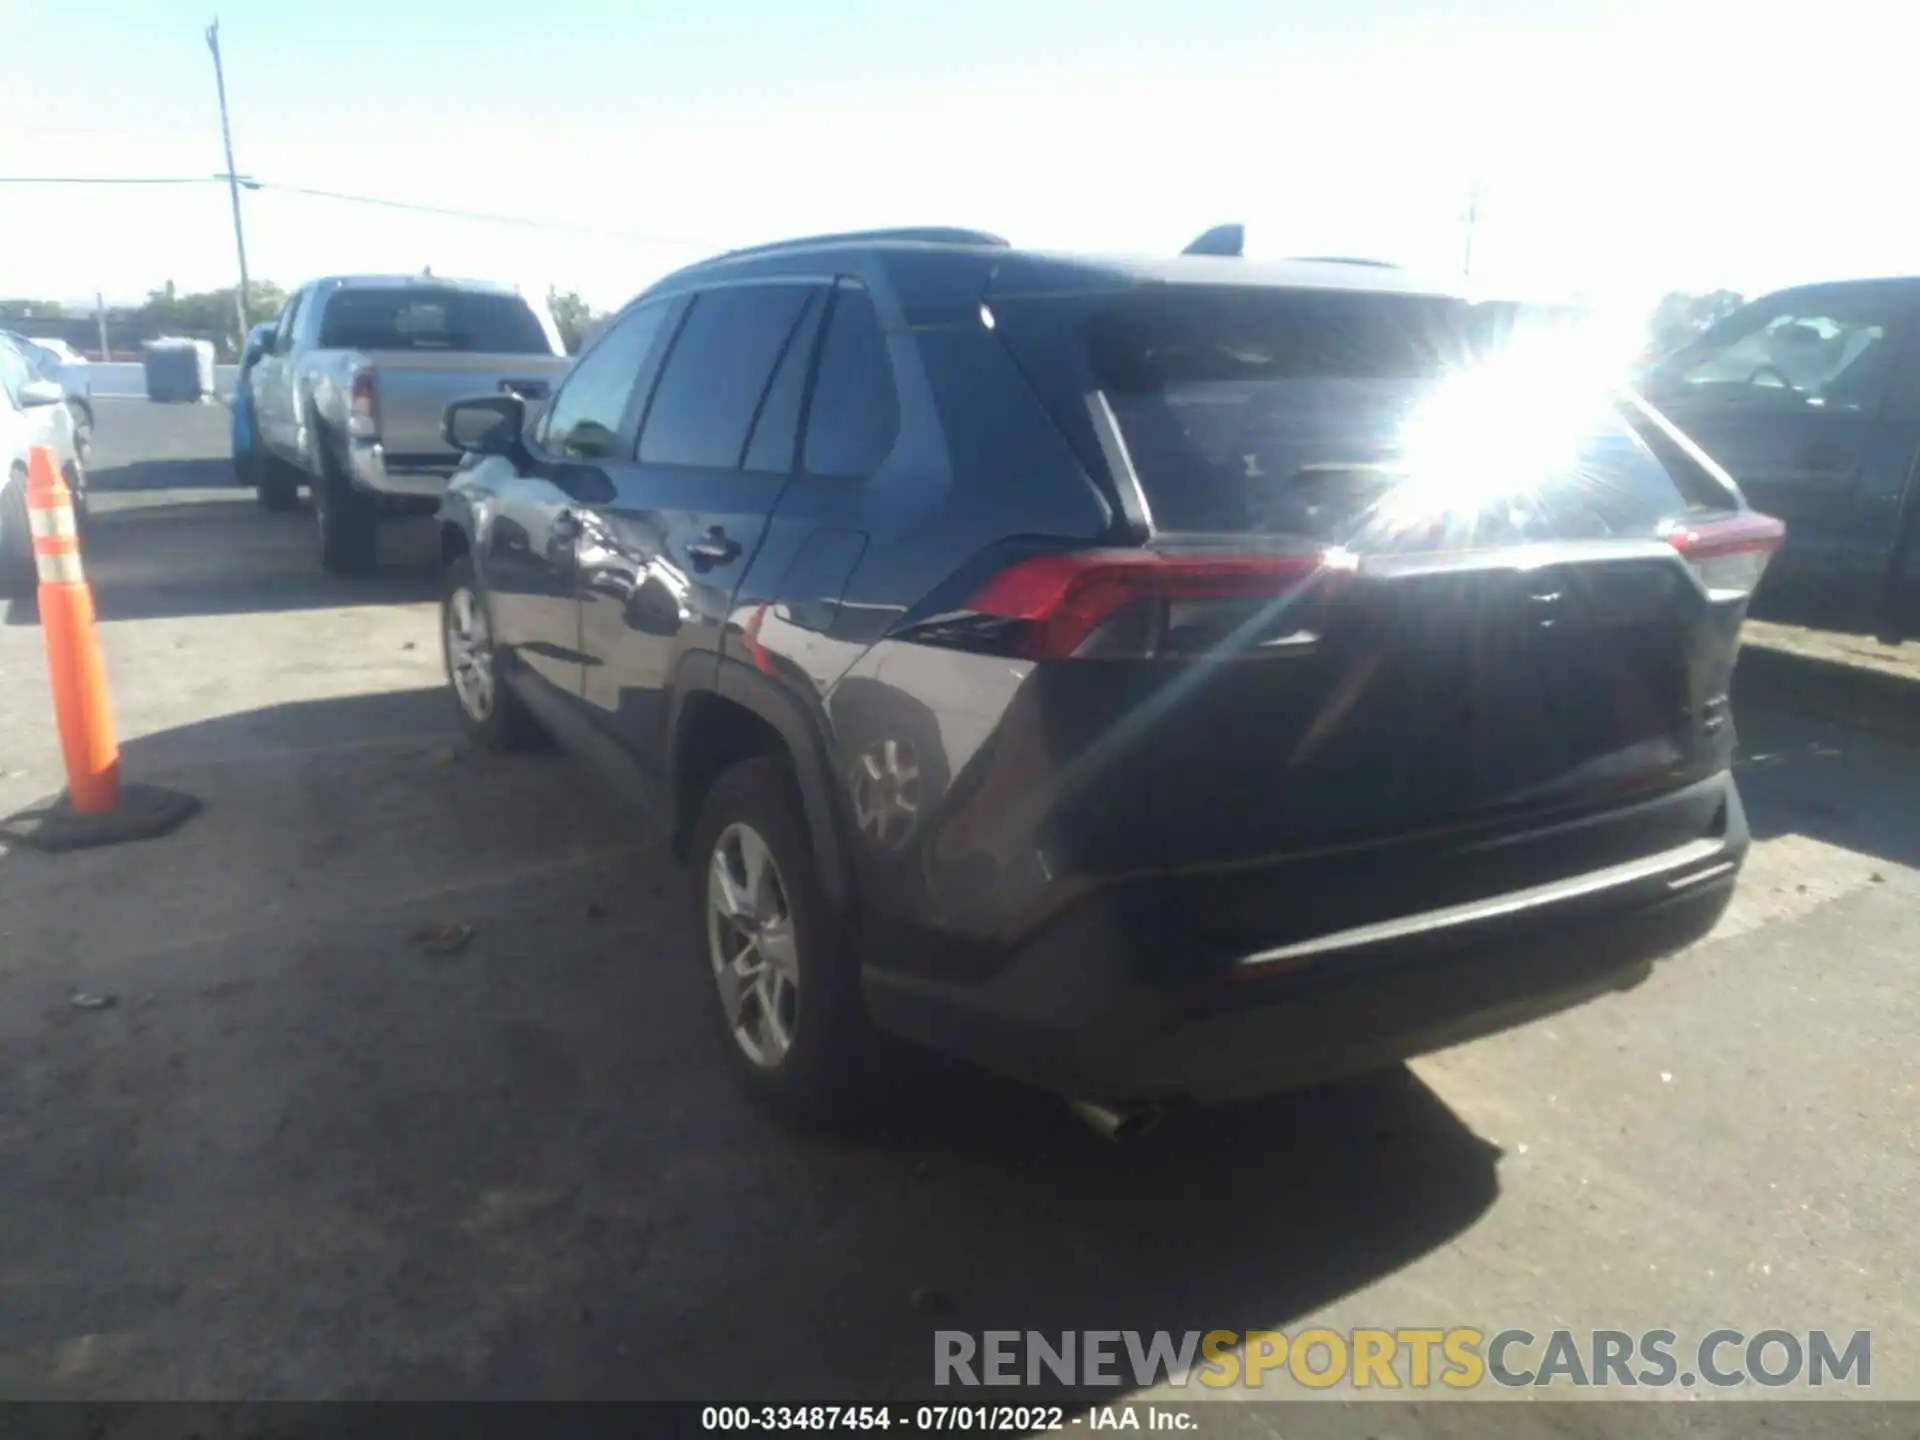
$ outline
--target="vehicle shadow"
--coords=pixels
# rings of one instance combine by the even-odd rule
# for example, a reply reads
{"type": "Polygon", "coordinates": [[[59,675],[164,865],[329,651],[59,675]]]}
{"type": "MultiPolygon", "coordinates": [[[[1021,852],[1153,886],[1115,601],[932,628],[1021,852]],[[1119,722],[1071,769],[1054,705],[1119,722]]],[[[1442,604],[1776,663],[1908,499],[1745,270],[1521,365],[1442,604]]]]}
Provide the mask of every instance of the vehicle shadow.
{"type": "MultiPolygon", "coordinates": [[[[740,1350],[675,1354],[671,1368],[633,1363],[666,1317],[645,1278],[610,1274],[603,1295],[610,1313],[584,1355],[593,1393],[608,1395],[934,1396],[937,1332],[1040,1331],[1057,1347],[1062,1332],[1094,1330],[1184,1333],[1281,1328],[1398,1270],[1467,1229],[1497,1198],[1496,1148],[1475,1137],[1424,1083],[1403,1066],[1370,1078],[1173,1119],[1145,1139],[1117,1146],[1083,1129],[1054,1098],[962,1072],[922,1074],[896,1094],[862,1140],[827,1144],[769,1138],[831,1185],[859,1179],[827,1233],[846,1227],[857,1238],[820,1256],[776,1259],[755,1243],[742,1248],[761,1257],[752,1275],[717,1274],[669,1312],[690,1333],[748,1338],[740,1350]],[[764,1279],[770,1262],[793,1306],[785,1315],[766,1314],[764,1279]]],[[[501,1394],[549,1391],[563,1358],[514,1342],[516,1365],[498,1373],[501,1394]]],[[[1122,1349],[1120,1387],[1065,1387],[1043,1375],[1017,1392],[1021,1402],[1081,1403],[1134,1390],[1122,1349]]],[[[947,1400],[981,1397],[948,1389],[947,1400]]]]}
{"type": "Polygon", "coordinates": [[[245,493],[235,480],[231,462],[224,458],[183,458],[146,459],[104,466],[97,463],[90,468],[87,478],[88,490],[95,495],[109,495],[167,490],[197,490],[215,488],[231,488],[239,494],[245,493]]]}
{"type": "Polygon", "coordinates": [[[1742,755],[1735,769],[1751,830],[1756,841],[1793,833],[1905,866],[1920,866],[1920,814],[1911,801],[1920,791],[1920,751],[1899,742],[1770,706],[1748,704],[1737,711],[1742,755]]]}
{"type": "MultiPolygon", "coordinates": [[[[438,558],[432,517],[413,517],[382,524],[380,567],[371,575],[343,577],[321,571],[314,554],[314,520],[310,510],[273,514],[262,512],[244,492],[228,497],[162,503],[95,513],[83,541],[83,557],[98,617],[103,621],[219,615],[418,602],[438,595],[438,558]]],[[[35,600],[24,597],[10,604],[5,624],[36,624],[35,600]]]]}
{"type": "Polygon", "coordinates": [[[20,910],[18,962],[0,977],[0,1111],[20,1118],[0,1181],[0,1210],[34,1247],[14,1250],[0,1308],[0,1388],[61,1399],[193,1392],[272,1399],[875,1399],[929,1397],[938,1329],[1278,1329],[1390,1274],[1463,1232],[1497,1199],[1497,1153],[1406,1068],[1261,1103],[1179,1116],[1133,1145],[1098,1138],[1053,1098],[939,1065],[888,1088],[865,1128],[837,1137],[794,1135],[760,1116],[732,1085],[674,863],[584,772],[557,756],[502,760],[460,750],[446,696],[427,690],[274,706],[127,741],[126,773],[199,793],[206,811],[168,840],[72,857],[9,856],[0,865],[0,920],[20,910]],[[47,1001],[27,957],[60,953],[73,984],[128,997],[118,1009],[86,1017],[47,1001]],[[117,1339],[64,1369],[51,1363],[80,1318],[117,1339]],[[417,943],[421,924],[452,919],[470,928],[456,954],[438,957],[417,943]]]}
{"type": "Polygon", "coordinates": [[[1863,593],[1857,588],[1838,590],[1804,579],[1786,584],[1770,582],[1757,591],[1749,608],[1754,619],[1894,642],[1905,637],[1920,636],[1920,592],[1903,597],[1893,614],[1882,613],[1883,598],[1875,591],[1863,593]]]}

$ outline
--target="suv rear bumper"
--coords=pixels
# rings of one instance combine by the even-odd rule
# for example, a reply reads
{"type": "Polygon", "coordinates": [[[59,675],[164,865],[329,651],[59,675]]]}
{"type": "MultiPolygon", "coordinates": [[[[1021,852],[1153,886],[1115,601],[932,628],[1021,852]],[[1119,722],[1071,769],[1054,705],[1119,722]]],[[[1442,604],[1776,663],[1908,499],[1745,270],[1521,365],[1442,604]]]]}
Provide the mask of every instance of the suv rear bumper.
{"type": "MultiPolygon", "coordinates": [[[[1706,936],[1726,909],[1749,839],[1732,776],[1723,774],[1659,803],[1695,807],[1718,791],[1725,799],[1714,833],[1558,879],[1229,958],[1205,957],[1201,973],[1183,979],[1140,979],[1144,970],[1168,971],[1139,954],[1160,939],[1142,915],[1180,913],[1177,898],[1142,899],[1140,884],[1097,891],[1058,919],[980,984],[961,985],[869,966],[863,978],[870,1012],[882,1028],[1062,1093],[1111,1102],[1243,1098],[1358,1073],[1522,1023],[1645,979],[1652,963],[1706,936]]],[[[1246,876],[1248,886],[1274,885],[1273,874],[1246,876]]],[[[1178,953],[1184,936],[1159,942],[1178,953]]]]}

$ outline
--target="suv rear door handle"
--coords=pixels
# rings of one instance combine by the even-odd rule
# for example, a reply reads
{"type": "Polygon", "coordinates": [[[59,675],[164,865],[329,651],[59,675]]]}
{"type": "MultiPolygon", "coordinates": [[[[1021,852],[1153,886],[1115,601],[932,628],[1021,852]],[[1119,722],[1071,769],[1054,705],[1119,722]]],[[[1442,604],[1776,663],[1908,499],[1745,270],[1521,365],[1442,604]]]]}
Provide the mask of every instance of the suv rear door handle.
{"type": "Polygon", "coordinates": [[[726,563],[737,557],[742,552],[739,543],[727,536],[723,528],[716,525],[709,528],[702,537],[689,542],[686,548],[688,556],[699,566],[704,567],[726,563]]]}

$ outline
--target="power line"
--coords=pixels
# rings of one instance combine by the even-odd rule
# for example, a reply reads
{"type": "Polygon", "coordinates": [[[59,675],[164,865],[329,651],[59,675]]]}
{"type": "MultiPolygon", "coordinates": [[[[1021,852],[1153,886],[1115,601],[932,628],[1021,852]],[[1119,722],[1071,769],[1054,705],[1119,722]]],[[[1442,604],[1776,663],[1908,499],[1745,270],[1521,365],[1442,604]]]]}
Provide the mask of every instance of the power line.
{"type": "Polygon", "coordinates": [[[730,242],[581,225],[532,217],[470,210],[263,180],[245,175],[222,174],[186,177],[110,177],[0,176],[0,184],[101,185],[176,185],[210,183],[234,183],[249,191],[288,194],[415,213],[522,227],[543,231],[597,236],[676,248],[719,252],[734,248],[730,242]]]}
{"type": "Polygon", "coordinates": [[[596,235],[676,247],[719,250],[731,247],[717,241],[575,225],[530,217],[469,210],[243,178],[239,182],[250,189],[272,191],[420,213],[514,225],[544,230],[596,235]]]}
{"type": "Polygon", "coordinates": [[[40,176],[0,176],[0,184],[104,185],[172,185],[210,183],[227,179],[224,175],[169,177],[40,176]]]}

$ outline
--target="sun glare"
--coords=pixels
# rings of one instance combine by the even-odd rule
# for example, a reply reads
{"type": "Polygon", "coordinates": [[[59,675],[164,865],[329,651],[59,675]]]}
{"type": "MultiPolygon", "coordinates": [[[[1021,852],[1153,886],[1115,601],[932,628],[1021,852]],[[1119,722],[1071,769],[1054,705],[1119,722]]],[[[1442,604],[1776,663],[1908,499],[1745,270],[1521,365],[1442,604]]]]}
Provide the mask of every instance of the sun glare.
{"type": "Polygon", "coordinates": [[[1621,327],[1591,316],[1520,321],[1497,341],[1457,360],[1403,423],[1395,463],[1404,478],[1378,504],[1367,527],[1377,533],[1398,534],[1437,527],[1469,539],[1478,521],[1489,514],[1526,506],[1537,490],[1578,470],[1587,443],[1608,421],[1613,398],[1623,381],[1631,351],[1621,327]]]}

